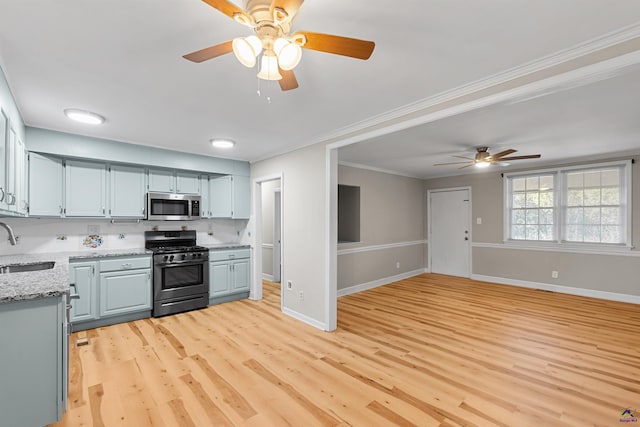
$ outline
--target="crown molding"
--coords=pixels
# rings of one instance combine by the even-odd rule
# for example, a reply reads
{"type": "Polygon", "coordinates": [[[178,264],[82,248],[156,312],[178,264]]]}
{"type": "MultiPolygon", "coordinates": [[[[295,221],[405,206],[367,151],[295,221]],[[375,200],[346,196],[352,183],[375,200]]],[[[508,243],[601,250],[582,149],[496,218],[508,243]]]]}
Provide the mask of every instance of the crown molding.
{"type": "Polygon", "coordinates": [[[640,50],[549,77],[508,90],[504,90],[450,107],[436,108],[448,103],[526,76],[640,37],[640,21],[633,24],[581,43],[574,46],[495,74],[434,95],[335,130],[331,133],[312,139],[307,143],[293,150],[281,150],[250,162],[255,163],[282,155],[321,143],[328,145],[332,149],[338,148],[419,125],[449,117],[500,102],[522,102],[529,99],[554,93],[553,89],[563,90],[605,79],[614,75],[622,73],[624,68],[640,63],[640,50]]]}
{"type": "Polygon", "coordinates": [[[406,174],[396,171],[387,169],[379,168],[363,164],[356,163],[343,161],[339,161],[337,165],[344,166],[353,168],[366,170],[388,174],[398,176],[417,179],[422,180],[423,178],[413,175],[406,174]]]}

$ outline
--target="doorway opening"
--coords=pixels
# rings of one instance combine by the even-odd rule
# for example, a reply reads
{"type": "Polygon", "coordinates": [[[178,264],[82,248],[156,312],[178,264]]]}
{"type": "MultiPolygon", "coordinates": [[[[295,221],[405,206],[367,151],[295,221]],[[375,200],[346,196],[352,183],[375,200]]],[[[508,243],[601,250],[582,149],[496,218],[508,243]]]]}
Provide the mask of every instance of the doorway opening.
{"type": "Polygon", "coordinates": [[[263,280],[278,283],[280,287],[280,306],[283,307],[282,277],[284,277],[284,268],[282,261],[283,236],[282,235],[283,217],[282,213],[283,203],[282,175],[276,175],[254,179],[253,190],[254,214],[254,246],[253,277],[250,298],[256,300],[262,299],[263,289],[263,280]]]}

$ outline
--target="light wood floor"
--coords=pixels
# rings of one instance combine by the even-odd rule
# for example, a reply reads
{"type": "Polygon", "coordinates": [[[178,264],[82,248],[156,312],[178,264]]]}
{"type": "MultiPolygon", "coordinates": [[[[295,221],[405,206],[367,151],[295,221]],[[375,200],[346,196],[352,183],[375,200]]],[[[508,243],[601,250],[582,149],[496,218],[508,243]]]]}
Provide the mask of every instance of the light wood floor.
{"type": "Polygon", "coordinates": [[[326,426],[341,425],[364,426],[619,426],[621,409],[640,407],[640,306],[472,281],[436,275],[424,275],[338,299],[338,330],[332,333],[321,332],[280,313],[279,285],[266,283],[263,302],[245,300],[162,318],[137,321],[73,334],[72,338],[89,337],[90,345],[71,349],[69,409],[59,426],[326,426]]]}

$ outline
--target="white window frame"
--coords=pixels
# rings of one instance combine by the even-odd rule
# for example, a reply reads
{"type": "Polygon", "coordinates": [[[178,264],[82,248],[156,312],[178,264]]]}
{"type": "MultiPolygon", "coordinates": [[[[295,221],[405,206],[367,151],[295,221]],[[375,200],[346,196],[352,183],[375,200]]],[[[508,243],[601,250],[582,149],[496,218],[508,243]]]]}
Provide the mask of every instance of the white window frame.
{"type": "Polygon", "coordinates": [[[625,251],[633,249],[632,240],[632,160],[620,160],[607,162],[584,164],[572,166],[507,173],[503,174],[503,243],[509,245],[542,248],[557,249],[561,248],[597,251],[625,251]],[[625,243],[620,244],[571,242],[563,241],[567,191],[565,181],[565,173],[573,171],[585,171],[606,168],[608,167],[620,167],[623,172],[625,205],[624,213],[625,221],[625,243]],[[510,238],[511,234],[511,178],[523,178],[540,175],[554,175],[554,241],[515,240],[510,238]]]}

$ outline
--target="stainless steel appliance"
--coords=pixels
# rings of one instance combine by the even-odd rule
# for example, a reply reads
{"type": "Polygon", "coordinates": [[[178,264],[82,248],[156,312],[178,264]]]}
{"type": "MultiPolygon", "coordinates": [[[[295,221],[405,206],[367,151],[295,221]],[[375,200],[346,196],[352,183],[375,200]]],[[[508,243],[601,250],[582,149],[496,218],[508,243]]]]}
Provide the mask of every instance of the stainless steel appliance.
{"type": "Polygon", "coordinates": [[[196,233],[193,229],[184,231],[145,231],[145,247],[153,251],[153,295],[154,301],[152,315],[156,317],[207,307],[209,300],[209,261],[208,249],[196,245],[196,233]]]}
{"type": "Polygon", "coordinates": [[[147,195],[147,220],[176,220],[180,221],[200,219],[200,204],[201,196],[192,194],[179,194],[169,193],[149,192],[147,195]]]}

